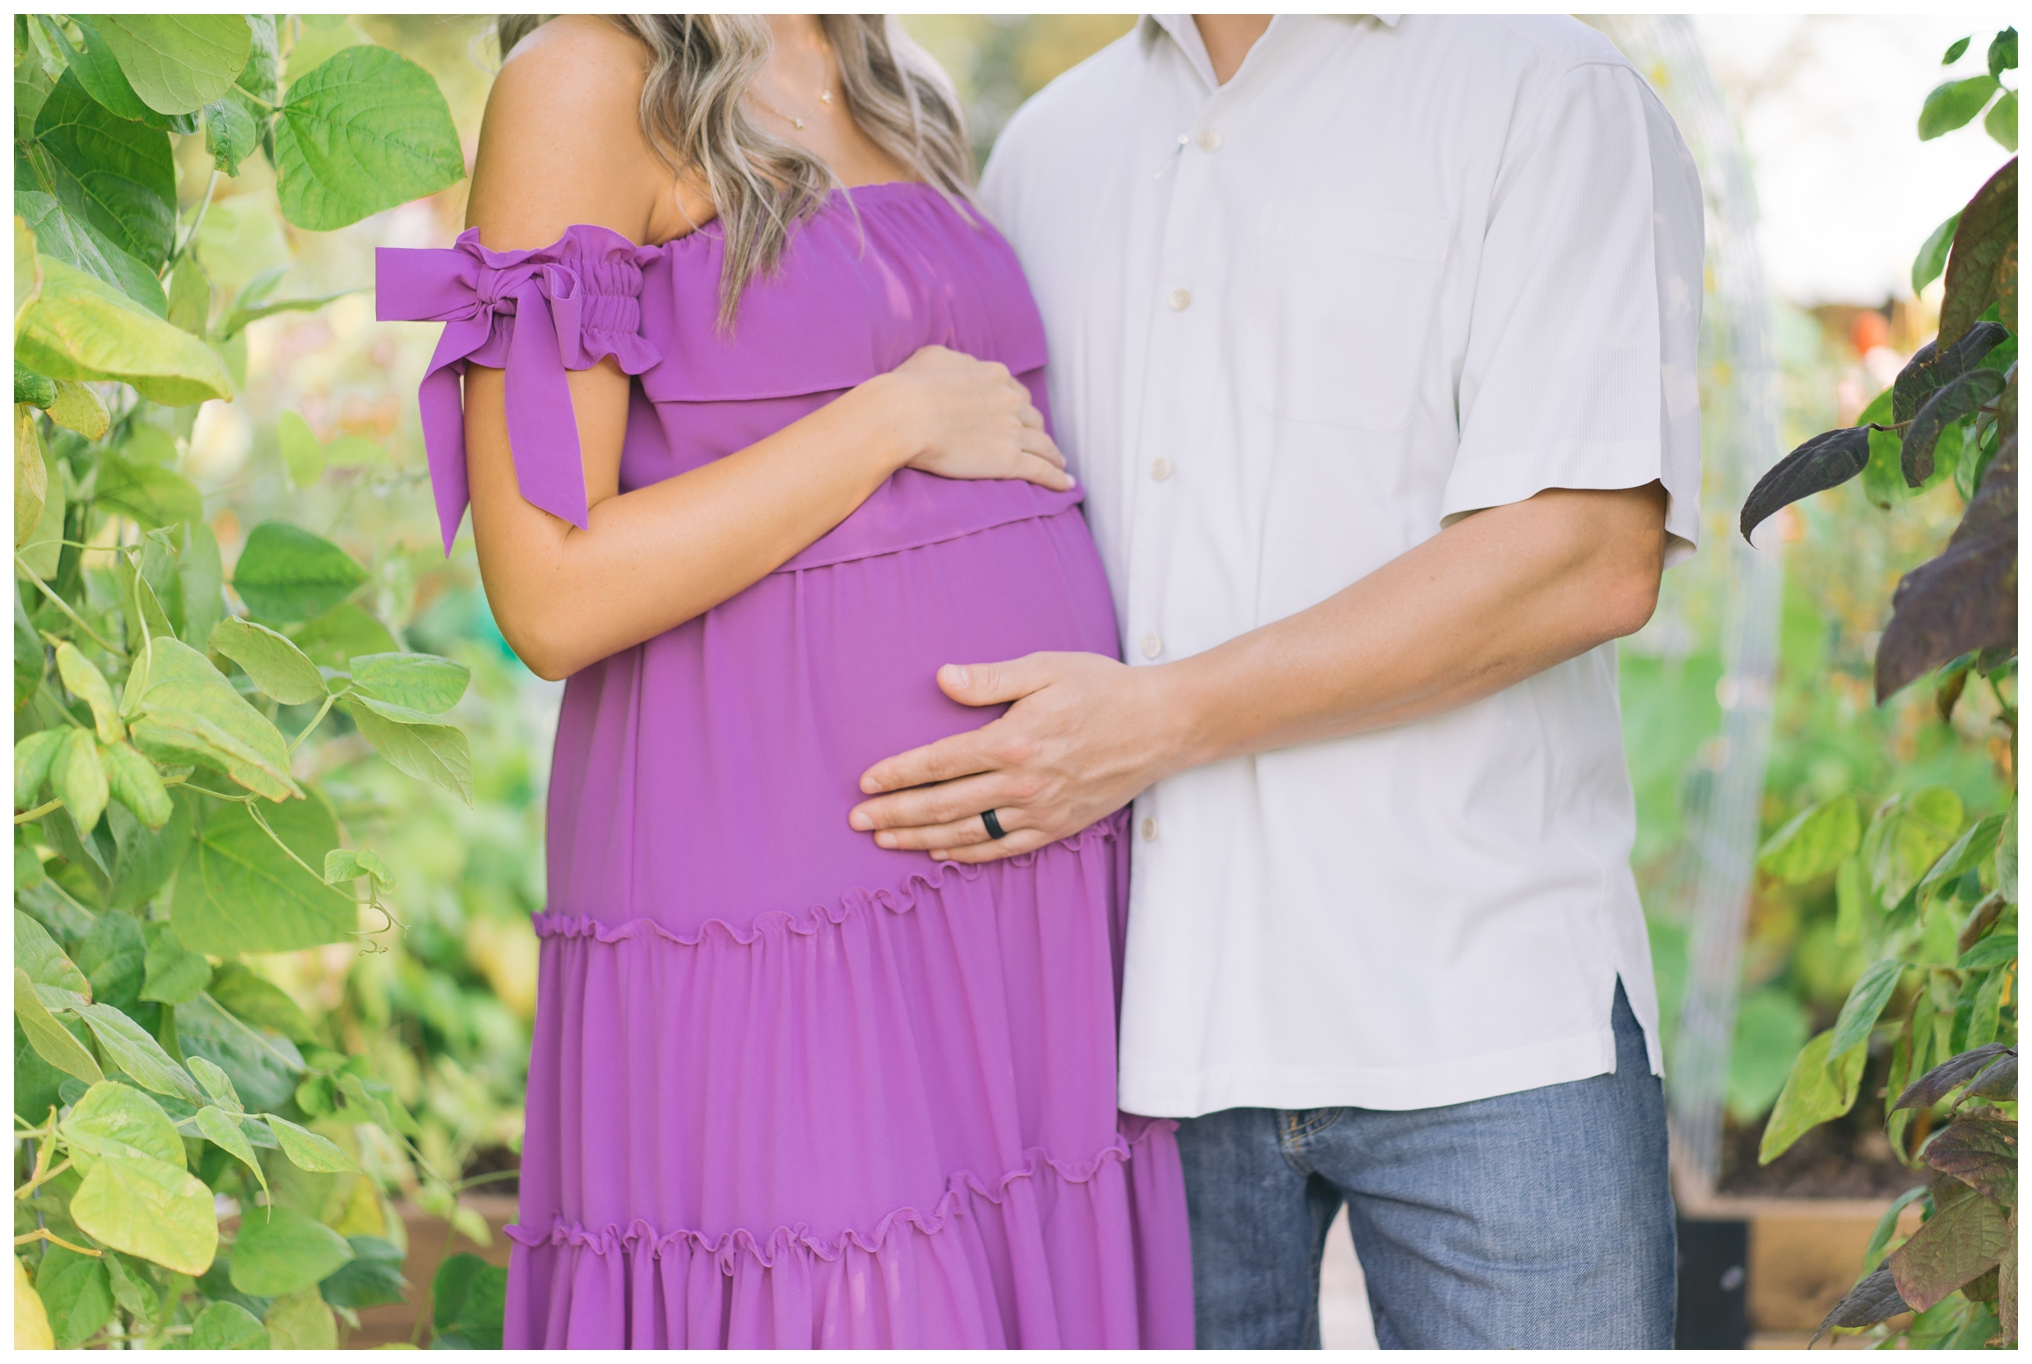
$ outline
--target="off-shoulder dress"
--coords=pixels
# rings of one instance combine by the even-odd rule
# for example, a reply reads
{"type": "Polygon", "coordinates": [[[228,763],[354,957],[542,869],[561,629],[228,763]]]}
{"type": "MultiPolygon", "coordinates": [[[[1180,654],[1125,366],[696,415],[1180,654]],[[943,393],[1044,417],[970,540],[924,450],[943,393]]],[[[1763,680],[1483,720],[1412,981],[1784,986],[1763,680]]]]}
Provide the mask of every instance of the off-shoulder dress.
{"type": "MultiPolygon", "coordinates": [[[[1022,481],[955,481],[904,469],[835,529],[744,592],[685,624],[578,672],[565,687],[548,799],[548,875],[518,1221],[512,1228],[507,1347],[1189,1347],[1192,1311],[1185,1202],[1171,1124],[1116,1112],[1115,1021],[1128,863],[1123,811],[1037,852],[974,868],[881,848],[846,824],[861,772],[877,760],[993,718],[945,699],[933,680],[938,665],[1057,650],[1118,651],[1111,597],[1076,501],[1022,481]]],[[[446,323],[419,397],[446,548],[466,507],[459,382],[467,363],[505,368],[508,429],[520,490],[532,504],[584,526],[586,503],[565,373],[611,356],[633,377],[620,487],[639,489],[746,447],[934,342],[1009,366],[1046,410],[1043,328],[1015,257],[999,234],[917,183],[843,191],[795,233],[778,271],[750,285],[731,333],[716,325],[723,240],[714,226],[654,249],[581,225],[544,250],[492,252],[468,230],[450,250],[381,250],[377,264],[380,317],[446,323]]]]}

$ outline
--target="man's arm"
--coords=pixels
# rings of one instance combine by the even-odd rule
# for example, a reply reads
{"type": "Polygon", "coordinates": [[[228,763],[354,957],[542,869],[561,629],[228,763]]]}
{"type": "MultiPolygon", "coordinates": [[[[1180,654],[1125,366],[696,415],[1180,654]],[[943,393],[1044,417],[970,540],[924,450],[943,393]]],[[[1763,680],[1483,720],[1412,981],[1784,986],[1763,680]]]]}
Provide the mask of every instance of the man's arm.
{"type": "Polygon", "coordinates": [[[944,692],[967,705],[1015,704],[987,726],[884,760],[863,775],[862,790],[876,797],[853,808],[849,822],[887,848],[933,850],[934,857],[977,863],[1028,851],[1076,832],[1164,777],[1203,763],[1415,721],[1469,704],[1644,625],[1655,607],[1666,547],[1664,489],[1657,483],[1611,492],[1557,489],[1470,515],[1312,608],[1175,663],[1134,668],[1092,654],[1046,653],[1011,661],[944,667],[938,678],[944,692]],[[1007,836],[990,842],[979,814],[992,808],[1007,836]]]}

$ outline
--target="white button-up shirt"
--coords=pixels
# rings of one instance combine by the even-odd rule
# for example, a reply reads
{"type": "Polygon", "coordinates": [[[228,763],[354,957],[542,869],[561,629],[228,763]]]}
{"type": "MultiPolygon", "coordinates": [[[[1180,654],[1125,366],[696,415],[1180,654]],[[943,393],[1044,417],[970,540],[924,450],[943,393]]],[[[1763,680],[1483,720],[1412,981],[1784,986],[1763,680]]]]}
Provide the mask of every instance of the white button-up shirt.
{"type": "MultiPolygon", "coordinates": [[[[1021,257],[1048,327],[1053,414],[1111,579],[1128,662],[1147,667],[1203,651],[1326,599],[1466,515],[1553,488],[1619,489],[1664,482],[1672,561],[1690,552],[1698,530],[1699,455],[1694,353],[1702,282],[1702,201],[1691,159],[1664,108],[1610,42],[1571,19],[1280,15],[1223,87],[1188,16],[1156,16],[1050,86],[1014,117],[986,170],[984,200],[1021,257]]],[[[1138,1114],[1191,1116],[1231,1106],[1412,1108],[1454,1103],[1612,1072],[1611,1000],[1620,975],[1658,1063],[1657,1008],[1644,925],[1629,861],[1635,814],[1621,743],[1613,646],[1608,644],[1471,705],[1418,723],[1216,763],[1162,781],[1138,798],[1120,1047],[1120,1104],[1138,1114]]]]}

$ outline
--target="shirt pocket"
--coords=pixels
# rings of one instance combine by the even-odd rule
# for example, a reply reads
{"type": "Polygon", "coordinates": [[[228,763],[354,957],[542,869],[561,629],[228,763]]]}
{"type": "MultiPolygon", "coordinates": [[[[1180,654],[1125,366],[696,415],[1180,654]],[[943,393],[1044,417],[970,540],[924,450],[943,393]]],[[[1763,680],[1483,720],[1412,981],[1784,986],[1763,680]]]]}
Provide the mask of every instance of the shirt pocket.
{"type": "Polygon", "coordinates": [[[1277,419],[1382,431],[1399,430],[1410,421],[1449,238],[1446,219],[1375,210],[1348,203],[1272,200],[1263,205],[1244,300],[1244,376],[1253,397],[1277,419]]]}

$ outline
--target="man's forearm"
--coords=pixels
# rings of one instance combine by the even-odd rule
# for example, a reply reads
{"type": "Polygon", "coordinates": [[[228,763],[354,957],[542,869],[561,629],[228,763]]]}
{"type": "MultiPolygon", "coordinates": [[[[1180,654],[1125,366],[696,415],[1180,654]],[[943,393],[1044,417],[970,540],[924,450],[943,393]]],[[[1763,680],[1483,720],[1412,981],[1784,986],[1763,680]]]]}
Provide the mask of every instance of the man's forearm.
{"type": "Polygon", "coordinates": [[[1548,491],[1528,501],[1473,514],[1321,603],[1190,658],[1149,670],[1155,706],[1176,721],[1165,741],[1175,750],[1158,764],[1165,774],[1212,761],[1409,722],[1468,704],[1642,626],[1655,604],[1664,551],[1664,493],[1656,486],[1611,492],[1548,491]]]}

